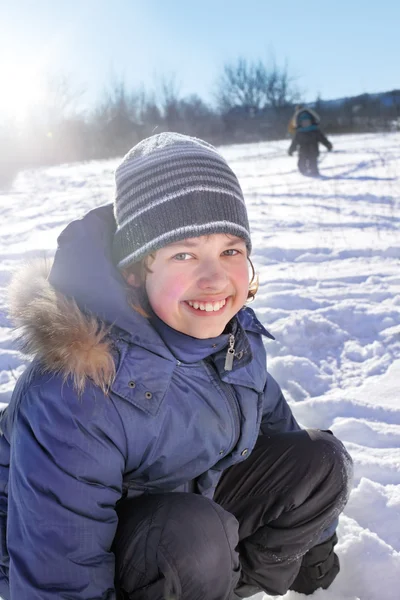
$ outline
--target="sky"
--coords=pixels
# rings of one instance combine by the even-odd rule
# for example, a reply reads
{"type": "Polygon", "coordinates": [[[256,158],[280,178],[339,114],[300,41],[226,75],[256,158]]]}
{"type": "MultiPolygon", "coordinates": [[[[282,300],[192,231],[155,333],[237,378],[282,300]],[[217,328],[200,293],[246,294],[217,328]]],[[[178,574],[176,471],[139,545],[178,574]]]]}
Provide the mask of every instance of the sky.
{"type": "Polygon", "coordinates": [[[124,0],[59,0],[0,0],[0,112],[23,113],[30,104],[39,103],[43,93],[40,81],[50,76],[66,76],[74,90],[82,92],[81,101],[85,106],[93,106],[113,80],[124,80],[128,88],[142,85],[149,89],[157,88],[162,77],[174,81],[182,95],[197,93],[208,102],[214,102],[217,81],[224,64],[235,61],[241,56],[251,60],[275,61],[281,67],[287,62],[289,74],[295,78],[303,100],[312,101],[319,95],[325,99],[390,90],[400,87],[398,25],[400,21],[400,3],[396,0],[386,0],[366,2],[359,0],[339,0],[328,2],[310,0],[306,3],[290,0],[124,0]]]}
{"type": "MultiPolygon", "coordinates": [[[[336,548],[341,562],[341,572],[329,590],[316,592],[312,600],[393,600],[399,597],[400,567],[400,244],[400,133],[331,136],[334,152],[321,154],[320,167],[323,178],[304,178],[297,170],[295,157],[287,157],[288,140],[222,147],[221,151],[239,178],[248,208],[253,244],[252,260],[259,275],[260,287],[252,307],[275,339],[266,341],[268,368],[282,387],[295,416],[302,426],[332,430],[345,444],[354,461],[354,483],[348,504],[339,520],[339,543],[336,548]]],[[[0,217],[3,224],[0,235],[0,403],[8,404],[17,377],[25,370],[27,359],[19,353],[14,343],[7,305],[7,287],[13,274],[30,258],[51,258],[55,250],[57,237],[67,224],[98,205],[111,201],[114,189],[113,172],[119,160],[112,159],[21,171],[8,193],[0,193],[0,217]]],[[[284,600],[299,600],[305,596],[288,591],[284,600]]],[[[268,600],[260,594],[253,600],[268,600]]]]}

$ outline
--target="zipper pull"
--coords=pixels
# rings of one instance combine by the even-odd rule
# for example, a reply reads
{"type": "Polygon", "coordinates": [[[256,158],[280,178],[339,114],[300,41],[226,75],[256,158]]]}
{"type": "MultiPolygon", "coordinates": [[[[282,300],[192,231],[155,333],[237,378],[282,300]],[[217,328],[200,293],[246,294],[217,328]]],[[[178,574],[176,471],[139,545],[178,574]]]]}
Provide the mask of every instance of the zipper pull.
{"type": "Polygon", "coordinates": [[[230,371],[232,370],[235,351],[234,349],[235,339],[234,335],[230,333],[229,340],[229,346],[226,354],[225,363],[224,367],[225,371],[230,371]]]}

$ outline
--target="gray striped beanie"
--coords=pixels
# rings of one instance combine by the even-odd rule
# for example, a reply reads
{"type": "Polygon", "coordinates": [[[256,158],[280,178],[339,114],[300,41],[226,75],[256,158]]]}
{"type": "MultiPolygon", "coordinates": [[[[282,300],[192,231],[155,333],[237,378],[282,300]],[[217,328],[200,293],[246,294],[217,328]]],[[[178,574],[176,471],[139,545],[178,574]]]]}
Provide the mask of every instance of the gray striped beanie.
{"type": "Polygon", "coordinates": [[[120,269],[171,243],[192,237],[216,233],[227,233],[243,238],[250,253],[251,245],[248,218],[243,196],[238,180],[226,162],[213,146],[199,139],[169,132],[159,134],[143,140],[131,149],[116,170],[116,194],[114,211],[117,227],[113,243],[114,260],[120,269]]]}

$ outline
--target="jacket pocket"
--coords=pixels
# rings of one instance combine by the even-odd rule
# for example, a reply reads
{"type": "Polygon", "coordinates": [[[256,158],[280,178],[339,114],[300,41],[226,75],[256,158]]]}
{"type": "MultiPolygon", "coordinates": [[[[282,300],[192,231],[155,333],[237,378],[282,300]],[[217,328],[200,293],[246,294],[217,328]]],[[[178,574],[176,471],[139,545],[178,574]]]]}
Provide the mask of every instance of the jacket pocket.
{"type": "Polygon", "coordinates": [[[158,412],[162,403],[170,383],[175,366],[173,361],[158,356],[138,346],[129,346],[121,359],[113,385],[111,387],[112,392],[130,402],[149,415],[155,416],[158,412]]]}

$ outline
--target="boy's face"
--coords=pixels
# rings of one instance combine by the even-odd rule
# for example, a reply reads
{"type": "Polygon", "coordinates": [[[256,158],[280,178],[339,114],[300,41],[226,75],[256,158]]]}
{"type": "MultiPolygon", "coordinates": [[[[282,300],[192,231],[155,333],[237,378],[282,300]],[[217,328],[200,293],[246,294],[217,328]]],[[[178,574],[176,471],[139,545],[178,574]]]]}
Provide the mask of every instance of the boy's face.
{"type": "Polygon", "coordinates": [[[247,300],[249,284],[249,275],[246,246],[244,240],[227,234],[214,234],[187,239],[171,244],[157,251],[154,260],[148,264],[151,272],[147,274],[145,286],[150,305],[157,316],[174,329],[195,338],[206,339],[220,335],[231,318],[240,310],[247,300]]]}

